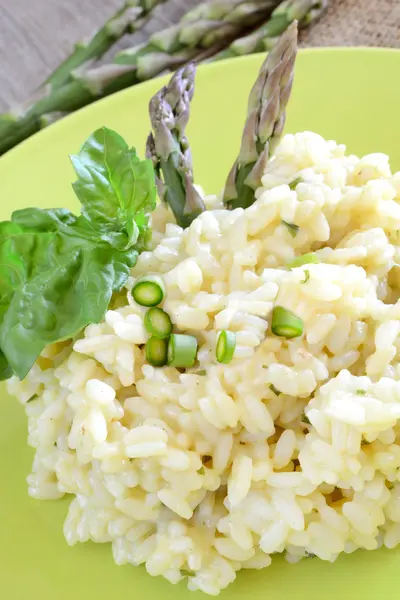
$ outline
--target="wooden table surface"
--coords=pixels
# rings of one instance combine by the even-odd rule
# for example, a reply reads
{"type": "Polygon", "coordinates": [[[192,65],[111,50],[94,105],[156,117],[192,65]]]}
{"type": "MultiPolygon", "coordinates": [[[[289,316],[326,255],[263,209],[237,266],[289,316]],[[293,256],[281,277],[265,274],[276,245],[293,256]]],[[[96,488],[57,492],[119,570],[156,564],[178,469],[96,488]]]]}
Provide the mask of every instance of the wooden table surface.
{"type": "MultiPolygon", "coordinates": [[[[121,0],[0,0],[0,111],[24,100],[69,53],[74,43],[90,35],[94,29],[100,25],[122,4],[121,0]]],[[[302,45],[346,45],[383,46],[400,47],[400,0],[330,0],[330,8],[315,26],[302,34],[302,45]]],[[[123,40],[124,47],[143,40],[142,36],[173,22],[189,7],[198,4],[201,0],[170,0],[157,11],[157,17],[146,27],[146,32],[123,40]]]]}

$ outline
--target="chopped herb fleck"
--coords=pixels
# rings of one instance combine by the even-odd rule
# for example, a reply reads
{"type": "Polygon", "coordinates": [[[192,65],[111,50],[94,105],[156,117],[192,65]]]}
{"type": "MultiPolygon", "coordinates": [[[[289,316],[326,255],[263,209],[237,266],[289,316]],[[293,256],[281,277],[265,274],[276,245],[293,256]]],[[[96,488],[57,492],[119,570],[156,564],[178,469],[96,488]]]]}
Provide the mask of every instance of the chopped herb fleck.
{"type": "Polygon", "coordinates": [[[304,272],[305,278],[299,283],[304,284],[308,282],[310,278],[310,274],[309,270],[305,270],[304,272]]]}
{"type": "Polygon", "coordinates": [[[196,575],[197,574],[193,571],[185,569],[180,569],[180,572],[182,576],[187,577],[191,577],[196,575]]]}
{"type": "Polygon", "coordinates": [[[303,181],[301,177],[297,177],[289,183],[289,186],[291,190],[295,190],[295,189],[299,183],[301,183],[303,181]]]}
{"type": "Polygon", "coordinates": [[[311,424],[310,421],[306,415],[304,414],[302,418],[302,422],[309,425],[311,424]]]}
{"type": "Polygon", "coordinates": [[[279,396],[282,393],[272,384],[269,386],[271,390],[275,395],[279,396]]]}
{"type": "Polygon", "coordinates": [[[356,395],[365,395],[367,394],[366,390],[360,389],[359,389],[356,391],[356,395]]]}
{"type": "Polygon", "coordinates": [[[284,220],[280,221],[287,227],[292,237],[296,237],[297,234],[300,228],[298,225],[291,223],[288,222],[284,220]]]}
{"type": "Polygon", "coordinates": [[[27,400],[27,403],[29,403],[35,400],[39,397],[37,394],[34,394],[32,397],[27,400]]]}

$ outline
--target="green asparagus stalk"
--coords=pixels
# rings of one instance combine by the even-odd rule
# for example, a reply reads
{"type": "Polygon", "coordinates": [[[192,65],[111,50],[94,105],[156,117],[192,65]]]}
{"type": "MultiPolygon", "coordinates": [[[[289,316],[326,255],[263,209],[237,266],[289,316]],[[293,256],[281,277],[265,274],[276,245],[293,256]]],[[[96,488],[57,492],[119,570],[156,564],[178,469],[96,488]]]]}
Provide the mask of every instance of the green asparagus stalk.
{"type": "Polygon", "coordinates": [[[48,87],[39,90],[34,97],[25,105],[12,112],[6,113],[0,116],[0,155],[32,135],[43,127],[43,116],[50,114],[72,112],[90,103],[100,97],[104,97],[138,82],[134,68],[121,65],[105,65],[79,74],[75,74],[74,79],[65,85],[55,89],[48,87]]]}
{"type": "Polygon", "coordinates": [[[153,35],[147,43],[120,52],[115,58],[116,63],[136,66],[140,78],[149,78],[169,68],[171,56],[182,55],[182,63],[190,61],[205,50],[209,50],[212,54],[268,17],[276,6],[279,0],[209,0],[186,14],[179,23],[153,35]]]}
{"type": "Polygon", "coordinates": [[[254,202],[256,189],[260,186],[262,176],[269,158],[279,140],[282,133],[285,121],[285,110],[290,94],[293,80],[294,66],[297,50],[297,21],[294,21],[284,33],[270,52],[261,68],[259,75],[250,94],[247,119],[244,129],[239,155],[232,168],[227,180],[224,192],[224,201],[228,208],[232,209],[240,207],[246,208],[254,202]]]}
{"type": "Polygon", "coordinates": [[[49,77],[45,83],[57,88],[69,81],[73,71],[92,60],[101,58],[111,47],[112,45],[127,33],[132,33],[141,28],[154,8],[165,0],[128,0],[121,9],[112,16],[88,41],[78,43],[75,47],[74,51],[49,77]]]}
{"type": "Polygon", "coordinates": [[[176,72],[169,84],[153,97],[150,103],[150,115],[153,131],[149,136],[147,144],[147,155],[153,162],[157,178],[157,183],[160,197],[170,206],[179,225],[185,228],[205,209],[204,203],[193,182],[193,172],[189,143],[184,133],[190,116],[190,105],[194,92],[195,67],[192,63],[176,72]]]}
{"type": "Polygon", "coordinates": [[[45,128],[64,117],[69,113],[63,112],[53,112],[51,113],[43,114],[40,118],[40,128],[43,129],[45,128]]]}
{"type": "Polygon", "coordinates": [[[276,42],[278,38],[289,26],[294,20],[298,21],[299,28],[306,27],[319,18],[322,13],[327,7],[328,0],[284,0],[272,13],[270,18],[259,28],[250,34],[236,40],[227,48],[215,55],[209,60],[213,61],[270,50],[276,42]]]}
{"type": "Polygon", "coordinates": [[[217,21],[205,20],[193,21],[187,16],[180,24],[164,31],[156,37],[157,47],[152,37],[149,43],[141,46],[125,61],[130,64],[111,64],[89,69],[77,69],[71,73],[72,79],[61,87],[47,86],[38,91],[37,95],[17,110],[0,116],[0,155],[39,130],[42,124],[42,116],[49,113],[70,112],[86,105],[97,99],[149,79],[165,71],[171,71],[186,64],[195,58],[208,46],[214,52],[220,49],[219,43],[223,39],[228,41],[266,18],[277,4],[277,0],[212,0],[202,5],[202,11],[210,10],[209,15],[215,17],[217,21]]]}

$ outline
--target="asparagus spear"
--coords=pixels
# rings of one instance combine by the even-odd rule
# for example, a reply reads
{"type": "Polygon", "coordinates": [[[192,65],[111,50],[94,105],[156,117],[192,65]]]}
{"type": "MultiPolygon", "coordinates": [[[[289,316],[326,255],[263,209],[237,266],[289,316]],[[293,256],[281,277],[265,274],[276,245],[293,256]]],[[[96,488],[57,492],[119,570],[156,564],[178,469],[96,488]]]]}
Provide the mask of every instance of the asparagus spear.
{"type": "Polygon", "coordinates": [[[297,21],[294,21],[284,33],[270,52],[261,68],[259,75],[250,94],[247,119],[244,129],[239,155],[232,168],[227,180],[224,192],[224,201],[227,206],[232,209],[240,207],[246,208],[254,202],[256,189],[261,183],[261,179],[269,157],[280,138],[285,122],[285,110],[290,94],[293,80],[294,64],[297,51],[297,21]]]}
{"type": "Polygon", "coordinates": [[[175,73],[169,84],[153,97],[150,103],[150,115],[153,131],[149,136],[147,144],[147,156],[152,159],[156,172],[159,195],[171,208],[178,224],[185,228],[205,209],[204,203],[193,182],[193,173],[190,149],[185,133],[190,113],[190,103],[194,93],[195,66],[190,64],[175,73]]]}
{"type": "Polygon", "coordinates": [[[106,65],[84,72],[75,75],[73,81],[53,90],[48,87],[40,89],[33,98],[26,104],[12,112],[6,113],[0,116],[0,155],[32,135],[43,127],[43,115],[70,112],[80,108],[100,97],[104,97],[127,87],[137,82],[133,68],[121,65],[106,65]]]}
{"type": "Polygon", "coordinates": [[[182,60],[187,56],[186,61],[190,61],[205,49],[210,50],[210,55],[222,47],[253,27],[270,15],[280,0],[209,0],[186,14],[179,23],[151,36],[148,43],[122,51],[115,58],[115,62],[137,66],[139,77],[147,78],[169,68],[170,55],[182,55],[182,60]]]}
{"type": "Polygon", "coordinates": [[[207,47],[211,47],[213,53],[221,48],[218,44],[222,38],[230,40],[269,15],[276,4],[278,0],[213,0],[203,4],[202,10],[218,7],[219,13],[209,12],[212,16],[225,14],[225,19],[220,18],[212,25],[210,20],[202,21],[189,21],[187,16],[178,26],[170,28],[159,34],[157,47],[154,42],[154,38],[147,44],[140,46],[130,58],[130,64],[111,64],[86,70],[78,69],[71,73],[73,80],[60,87],[47,86],[39,90],[37,95],[17,110],[0,115],[0,155],[40,129],[42,115],[50,113],[70,112],[86,105],[97,99],[153,77],[161,72],[173,70],[189,62],[207,47]]]}
{"type": "Polygon", "coordinates": [[[40,128],[43,129],[64,117],[69,113],[63,112],[55,112],[51,113],[43,114],[40,118],[40,128]]]}
{"type": "Polygon", "coordinates": [[[276,42],[278,37],[285,31],[294,20],[297,20],[300,28],[308,26],[314,21],[318,19],[327,6],[329,0],[284,0],[272,13],[271,17],[259,28],[250,34],[236,40],[226,49],[213,56],[210,60],[214,61],[244,55],[270,50],[276,42]]]}
{"type": "Polygon", "coordinates": [[[48,78],[45,82],[55,88],[59,87],[71,79],[71,74],[73,70],[94,59],[98,59],[104,55],[114,43],[127,33],[132,33],[142,27],[147,18],[155,7],[165,0],[127,0],[122,8],[111,17],[92,37],[89,41],[78,43],[75,47],[74,51],[48,78]]]}

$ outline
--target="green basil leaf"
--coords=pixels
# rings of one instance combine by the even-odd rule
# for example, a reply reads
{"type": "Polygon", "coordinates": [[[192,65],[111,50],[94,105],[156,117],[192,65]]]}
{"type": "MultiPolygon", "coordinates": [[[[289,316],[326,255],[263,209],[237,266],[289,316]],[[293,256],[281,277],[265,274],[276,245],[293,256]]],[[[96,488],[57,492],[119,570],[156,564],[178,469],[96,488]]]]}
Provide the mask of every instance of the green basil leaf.
{"type": "Polygon", "coordinates": [[[10,378],[13,374],[13,372],[5,356],[1,350],[0,348],[0,381],[2,381],[10,378]]]}
{"type": "Polygon", "coordinates": [[[35,233],[42,232],[46,233],[59,230],[64,226],[68,226],[75,225],[79,219],[66,209],[53,209],[27,208],[21,210],[15,211],[12,216],[12,223],[18,225],[24,229],[24,231],[29,230],[35,233]]]}
{"type": "Polygon", "coordinates": [[[89,324],[101,321],[109,305],[112,294],[122,288],[149,236],[149,212],[155,208],[156,193],[154,172],[150,161],[142,161],[118,134],[105,128],[96,131],[83,146],[79,155],[71,158],[79,179],[73,186],[82,205],[82,214],[76,217],[69,210],[29,208],[14,212],[11,220],[0,224],[0,379],[6,379],[14,373],[23,379],[45,346],[54,342],[72,338],[89,324]]]}
{"type": "MultiPolygon", "coordinates": [[[[45,232],[34,233],[29,230],[25,231],[19,224],[12,222],[1,222],[0,227],[0,327],[1,328],[16,291],[26,282],[29,277],[35,277],[39,265],[36,261],[37,255],[47,248],[49,239],[53,234],[45,232]]],[[[6,353],[0,341],[0,380],[9,377],[11,367],[6,353]]]]}
{"type": "MultiPolygon", "coordinates": [[[[2,317],[0,328],[0,346],[11,369],[22,379],[27,374],[37,357],[48,344],[72,337],[89,323],[98,322],[102,319],[110,301],[112,292],[120,289],[128,278],[130,268],[136,263],[137,253],[134,249],[122,252],[105,243],[83,238],[78,227],[75,232],[73,225],[69,230],[40,233],[24,232],[20,226],[13,223],[3,223],[1,229],[7,230],[8,236],[3,248],[2,281],[1,292],[6,294],[8,306],[2,317]]],[[[38,218],[37,209],[32,209],[32,219],[38,218]]]]}
{"type": "Polygon", "coordinates": [[[137,243],[142,228],[147,228],[147,214],[155,209],[156,191],[153,167],[150,160],[140,161],[134,148],[129,148],[125,141],[116,132],[104,127],[94,132],[82,147],[79,154],[70,158],[79,179],[72,186],[82,205],[82,215],[102,232],[102,238],[120,250],[137,243]]]}

